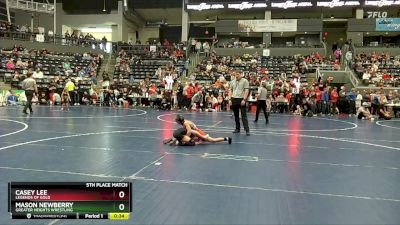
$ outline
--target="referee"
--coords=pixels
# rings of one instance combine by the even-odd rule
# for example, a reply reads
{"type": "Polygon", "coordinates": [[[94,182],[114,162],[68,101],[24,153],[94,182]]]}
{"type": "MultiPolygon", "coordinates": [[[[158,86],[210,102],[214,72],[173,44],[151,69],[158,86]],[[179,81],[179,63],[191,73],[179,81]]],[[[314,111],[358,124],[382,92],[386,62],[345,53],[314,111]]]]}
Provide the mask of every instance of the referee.
{"type": "Polygon", "coordinates": [[[27,78],[23,80],[22,84],[22,88],[25,92],[26,98],[27,98],[27,102],[25,105],[23,112],[24,114],[28,114],[27,111],[28,107],[29,109],[31,114],[33,113],[32,106],[32,100],[34,93],[38,93],[36,82],[32,77],[33,73],[32,72],[28,72],[27,74],[27,78]]]}
{"type": "Polygon", "coordinates": [[[240,124],[239,111],[240,111],[242,119],[243,126],[246,132],[246,136],[250,136],[250,134],[246,110],[246,103],[249,93],[249,81],[244,78],[243,77],[243,73],[241,72],[234,72],[236,80],[235,78],[231,81],[230,88],[232,107],[234,114],[236,126],[236,129],[232,132],[235,133],[240,133],[240,124]]]}

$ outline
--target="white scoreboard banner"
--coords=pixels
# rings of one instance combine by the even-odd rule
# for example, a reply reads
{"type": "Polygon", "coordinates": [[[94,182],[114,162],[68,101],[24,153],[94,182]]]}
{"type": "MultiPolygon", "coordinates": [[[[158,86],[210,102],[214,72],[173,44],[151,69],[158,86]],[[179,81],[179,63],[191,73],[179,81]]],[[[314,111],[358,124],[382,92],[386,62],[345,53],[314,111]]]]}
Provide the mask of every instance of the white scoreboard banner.
{"type": "Polygon", "coordinates": [[[238,23],[239,28],[239,32],[296,32],[297,30],[297,19],[276,19],[272,20],[239,20],[238,23]]]}

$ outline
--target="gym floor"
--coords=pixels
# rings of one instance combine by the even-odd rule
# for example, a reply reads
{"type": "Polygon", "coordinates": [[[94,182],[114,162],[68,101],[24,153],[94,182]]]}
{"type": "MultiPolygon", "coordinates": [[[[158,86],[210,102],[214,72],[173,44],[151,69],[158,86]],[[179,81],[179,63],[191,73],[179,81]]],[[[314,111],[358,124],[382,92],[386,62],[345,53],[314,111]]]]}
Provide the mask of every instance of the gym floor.
{"type": "Polygon", "coordinates": [[[163,138],[171,137],[174,129],[178,127],[174,120],[177,112],[157,111],[150,109],[127,109],[78,106],[71,107],[70,111],[61,111],[59,107],[47,107],[35,106],[33,116],[24,116],[20,108],[0,108],[0,224],[146,224],[400,224],[400,120],[370,122],[346,116],[337,117],[304,117],[272,113],[268,126],[264,121],[261,113],[259,123],[253,123],[254,114],[249,114],[251,136],[247,137],[242,129],[242,134],[232,134],[234,123],[231,113],[194,113],[182,112],[185,118],[192,120],[213,137],[233,136],[233,143],[205,144],[193,147],[173,147],[162,143],[163,138]],[[115,222],[110,221],[32,220],[12,220],[7,212],[7,184],[11,181],[133,181],[133,212],[129,221],[115,222]]]}

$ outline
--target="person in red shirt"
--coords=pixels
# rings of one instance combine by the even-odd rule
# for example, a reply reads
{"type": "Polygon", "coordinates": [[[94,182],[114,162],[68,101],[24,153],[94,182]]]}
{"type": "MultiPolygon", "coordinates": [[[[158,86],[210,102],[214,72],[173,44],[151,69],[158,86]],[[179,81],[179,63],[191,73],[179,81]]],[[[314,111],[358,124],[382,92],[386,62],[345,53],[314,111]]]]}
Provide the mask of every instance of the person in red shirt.
{"type": "Polygon", "coordinates": [[[268,69],[266,68],[261,68],[260,73],[264,74],[268,74],[268,69]]]}
{"type": "Polygon", "coordinates": [[[193,86],[191,82],[188,86],[187,91],[186,89],[187,105],[188,110],[190,107],[190,103],[191,105],[192,98],[195,93],[194,87],[193,86]]]}
{"type": "Polygon", "coordinates": [[[291,101],[292,95],[291,91],[290,93],[289,91],[286,95],[286,99],[288,100],[289,107],[289,111],[291,111],[293,106],[291,101]]]}
{"type": "Polygon", "coordinates": [[[303,92],[305,96],[309,96],[310,92],[311,91],[307,88],[306,87],[303,91],[303,92]]]}
{"type": "Polygon", "coordinates": [[[392,79],[392,76],[388,73],[385,71],[383,71],[383,74],[382,79],[384,80],[388,80],[392,79]]]}
{"type": "Polygon", "coordinates": [[[163,45],[167,47],[171,46],[170,45],[170,42],[166,39],[164,39],[163,45]]]}
{"type": "Polygon", "coordinates": [[[266,75],[264,75],[261,80],[262,81],[268,81],[269,79],[270,78],[266,75]]]}
{"type": "Polygon", "coordinates": [[[157,88],[155,84],[153,83],[152,83],[149,88],[148,91],[149,96],[151,96],[155,94],[157,90],[157,88]]]}
{"type": "Polygon", "coordinates": [[[194,86],[194,93],[196,93],[200,91],[201,91],[201,86],[196,82],[194,86]]]}
{"type": "Polygon", "coordinates": [[[315,87],[316,103],[317,109],[317,113],[321,113],[322,111],[322,93],[319,88],[318,86],[315,87]]]}
{"type": "Polygon", "coordinates": [[[334,88],[331,93],[330,99],[331,105],[331,114],[336,114],[338,110],[337,108],[337,104],[339,96],[337,91],[337,87],[334,87],[334,88]]]}

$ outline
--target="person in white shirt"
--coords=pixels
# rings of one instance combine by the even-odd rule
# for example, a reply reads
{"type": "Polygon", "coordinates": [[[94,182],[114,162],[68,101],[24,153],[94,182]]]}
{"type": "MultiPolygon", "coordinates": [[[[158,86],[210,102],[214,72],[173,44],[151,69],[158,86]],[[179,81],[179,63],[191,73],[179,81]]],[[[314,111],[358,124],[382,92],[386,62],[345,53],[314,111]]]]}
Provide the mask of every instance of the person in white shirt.
{"type": "Polygon", "coordinates": [[[206,40],[203,44],[203,49],[206,57],[208,57],[210,52],[210,46],[208,42],[206,40]]]}
{"type": "Polygon", "coordinates": [[[363,97],[359,92],[360,91],[357,91],[357,95],[355,105],[357,111],[361,106],[361,104],[363,97]]]}
{"type": "Polygon", "coordinates": [[[174,80],[172,76],[173,75],[168,74],[164,79],[165,83],[165,90],[172,90],[172,85],[173,87],[174,80]]]}
{"type": "Polygon", "coordinates": [[[297,94],[301,93],[300,92],[300,85],[301,87],[300,79],[298,78],[294,78],[293,83],[295,87],[292,89],[292,93],[297,94]]]}
{"type": "Polygon", "coordinates": [[[347,66],[350,68],[352,64],[352,58],[353,56],[351,51],[348,51],[345,55],[346,63],[347,61],[347,66]]]}
{"type": "Polygon", "coordinates": [[[377,63],[373,63],[371,66],[371,69],[372,73],[376,73],[379,67],[378,67],[377,63]]]}
{"type": "Polygon", "coordinates": [[[2,93],[0,93],[0,106],[6,106],[6,101],[2,93]]]}
{"type": "Polygon", "coordinates": [[[192,52],[195,52],[197,43],[197,40],[196,39],[192,39],[191,42],[191,48],[192,52]]]}
{"type": "Polygon", "coordinates": [[[38,69],[33,73],[33,78],[36,79],[40,79],[44,77],[42,76],[44,76],[42,71],[40,71],[40,68],[36,68],[38,69]]]}
{"type": "Polygon", "coordinates": [[[61,103],[61,97],[56,91],[53,95],[54,105],[60,105],[61,103]]]}
{"type": "Polygon", "coordinates": [[[362,78],[363,82],[365,85],[369,84],[369,82],[371,75],[369,71],[368,70],[364,72],[362,78]]]}
{"type": "Polygon", "coordinates": [[[200,53],[201,52],[202,44],[199,40],[198,42],[197,40],[196,45],[195,47],[197,52],[200,53]]]}
{"type": "Polygon", "coordinates": [[[366,108],[368,104],[366,103],[365,103],[360,107],[358,108],[357,113],[357,118],[360,119],[364,119],[373,121],[374,119],[371,113],[369,112],[368,108],[366,108]]]}
{"type": "Polygon", "coordinates": [[[209,62],[206,67],[206,71],[209,72],[210,72],[213,66],[212,66],[211,62],[209,62]]]}
{"type": "Polygon", "coordinates": [[[201,109],[203,106],[202,101],[203,103],[203,99],[204,97],[202,91],[198,91],[198,92],[194,94],[191,100],[191,109],[196,111],[201,109]]]}

